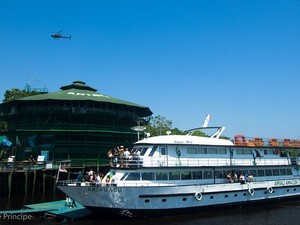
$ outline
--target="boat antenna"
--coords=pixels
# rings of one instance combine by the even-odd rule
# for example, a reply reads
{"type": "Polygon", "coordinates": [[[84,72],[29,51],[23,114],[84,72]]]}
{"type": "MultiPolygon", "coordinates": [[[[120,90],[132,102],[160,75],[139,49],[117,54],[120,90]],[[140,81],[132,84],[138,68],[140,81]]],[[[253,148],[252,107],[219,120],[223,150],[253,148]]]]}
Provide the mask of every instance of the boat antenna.
{"type": "Polygon", "coordinates": [[[210,119],[211,119],[211,115],[209,114],[207,114],[202,126],[203,127],[207,127],[210,119]]]}

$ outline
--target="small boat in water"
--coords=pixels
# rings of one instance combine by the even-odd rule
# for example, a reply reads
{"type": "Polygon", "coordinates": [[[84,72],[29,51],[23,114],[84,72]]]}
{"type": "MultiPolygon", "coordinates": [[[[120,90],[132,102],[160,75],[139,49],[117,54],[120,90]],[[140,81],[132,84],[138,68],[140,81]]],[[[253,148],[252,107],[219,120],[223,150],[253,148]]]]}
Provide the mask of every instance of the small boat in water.
{"type": "Polygon", "coordinates": [[[266,141],[257,137],[250,139],[240,135],[236,135],[233,141],[220,138],[225,127],[208,127],[209,115],[201,128],[190,130],[187,135],[165,135],[153,137],[148,137],[135,143],[130,156],[123,157],[113,165],[99,184],[87,182],[78,182],[70,180],[58,182],[56,187],[90,210],[102,216],[120,216],[129,217],[174,215],[198,211],[209,208],[256,203],[286,199],[294,199],[300,196],[300,181],[299,158],[300,142],[296,140],[271,138],[266,141]],[[192,135],[197,130],[206,131],[210,129],[216,129],[212,135],[204,137],[192,135]]]}

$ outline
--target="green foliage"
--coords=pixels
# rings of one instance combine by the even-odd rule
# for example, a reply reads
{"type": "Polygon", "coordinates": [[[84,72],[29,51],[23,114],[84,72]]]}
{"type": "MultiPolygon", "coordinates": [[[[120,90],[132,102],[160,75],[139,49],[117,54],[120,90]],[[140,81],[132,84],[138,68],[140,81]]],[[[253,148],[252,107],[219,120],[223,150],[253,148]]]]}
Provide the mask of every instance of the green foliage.
{"type": "Polygon", "coordinates": [[[0,134],[3,132],[7,131],[7,122],[5,121],[0,121],[0,134]]]}
{"type": "Polygon", "coordinates": [[[182,131],[177,128],[173,128],[175,129],[171,129],[171,134],[176,135],[188,134],[187,133],[186,131],[182,131]]]}
{"type": "Polygon", "coordinates": [[[220,136],[220,139],[223,139],[230,140],[230,137],[226,136],[220,136]]]}
{"type": "Polygon", "coordinates": [[[166,134],[167,131],[171,131],[172,127],[172,121],[168,120],[164,117],[160,115],[153,117],[150,118],[150,121],[145,130],[151,134],[151,136],[156,136],[164,134],[166,134]]]}
{"type": "Polygon", "coordinates": [[[10,90],[6,90],[5,95],[4,93],[4,98],[3,102],[5,103],[11,101],[24,97],[26,97],[39,94],[38,92],[34,91],[21,90],[19,89],[14,88],[10,90]]]}
{"type": "Polygon", "coordinates": [[[196,130],[193,134],[194,136],[198,136],[207,137],[208,135],[203,132],[199,130],[196,130]]]}
{"type": "MultiPolygon", "coordinates": [[[[150,122],[149,123],[146,127],[146,132],[150,133],[151,136],[167,135],[166,134],[167,131],[171,131],[171,134],[176,135],[188,134],[188,131],[184,131],[180,130],[177,128],[172,128],[172,122],[171,120],[167,120],[166,118],[160,115],[157,116],[153,117],[150,118],[150,122]]],[[[195,131],[193,135],[198,136],[207,136],[201,131],[195,131]]]]}

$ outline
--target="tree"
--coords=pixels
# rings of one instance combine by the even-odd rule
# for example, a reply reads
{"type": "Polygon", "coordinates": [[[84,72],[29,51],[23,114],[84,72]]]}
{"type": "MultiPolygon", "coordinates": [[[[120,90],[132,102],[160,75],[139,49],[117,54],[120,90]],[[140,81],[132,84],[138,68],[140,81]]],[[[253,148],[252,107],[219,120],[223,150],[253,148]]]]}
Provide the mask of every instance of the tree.
{"type": "Polygon", "coordinates": [[[187,134],[187,131],[182,131],[177,128],[173,128],[172,130],[171,128],[171,134],[172,134],[176,135],[187,134]]]}
{"type": "Polygon", "coordinates": [[[172,122],[171,120],[167,120],[164,116],[158,115],[159,116],[151,117],[150,120],[149,124],[146,127],[146,132],[150,133],[151,136],[166,135],[167,130],[168,131],[171,131],[171,134],[177,135],[181,134],[185,134],[187,133],[186,131],[182,131],[177,128],[172,128],[172,122]]]}
{"type": "Polygon", "coordinates": [[[160,115],[153,117],[150,118],[150,121],[145,130],[151,134],[151,136],[156,136],[164,134],[166,134],[166,131],[170,131],[172,128],[172,121],[168,120],[164,117],[160,115]]]}
{"type": "MultiPolygon", "coordinates": [[[[159,116],[151,117],[150,120],[149,124],[146,127],[146,132],[150,133],[151,136],[166,135],[166,134],[167,131],[171,131],[171,134],[176,135],[188,134],[188,131],[184,131],[180,130],[177,128],[172,128],[172,122],[171,120],[167,120],[164,116],[158,115],[159,116]]],[[[193,133],[194,136],[207,136],[205,133],[199,130],[198,130],[193,133]]]]}
{"type": "Polygon", "coordinates": [[[22,90],[14,88],[10,90],[6,90],[5,95],[4,93],[4,98],[3,102],[5,103],[11,101],[24,97],[26,97],[39,94],[38,92],[34,91],[22,90]]]}
{"type": "Polygon", "coordinates": [[[193,134],[194,136],[198,136],[207,137],[208,135],[204,133],[204,132],[200,130],[196,130],[193,134]]]}

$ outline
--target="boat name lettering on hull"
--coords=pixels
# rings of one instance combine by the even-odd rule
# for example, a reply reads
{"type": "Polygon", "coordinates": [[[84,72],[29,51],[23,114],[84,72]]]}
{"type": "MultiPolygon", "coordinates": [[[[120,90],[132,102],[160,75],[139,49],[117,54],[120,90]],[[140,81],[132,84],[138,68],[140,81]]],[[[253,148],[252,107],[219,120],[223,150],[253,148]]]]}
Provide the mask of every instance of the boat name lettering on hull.
{"type": "Polygon", "coordinates": [[[122,189],[121,188],[113,187],[90,187],[89,186],[88,191],[103,192],[122,192],[122,189]]]}
{"type": "Polygon", "coordinates": [[[277,181],[275,182],[275,186],[279,186],[292,185],[299,185],[300,184],[300,180],[286,180],[284,181],[277,181]]]}

